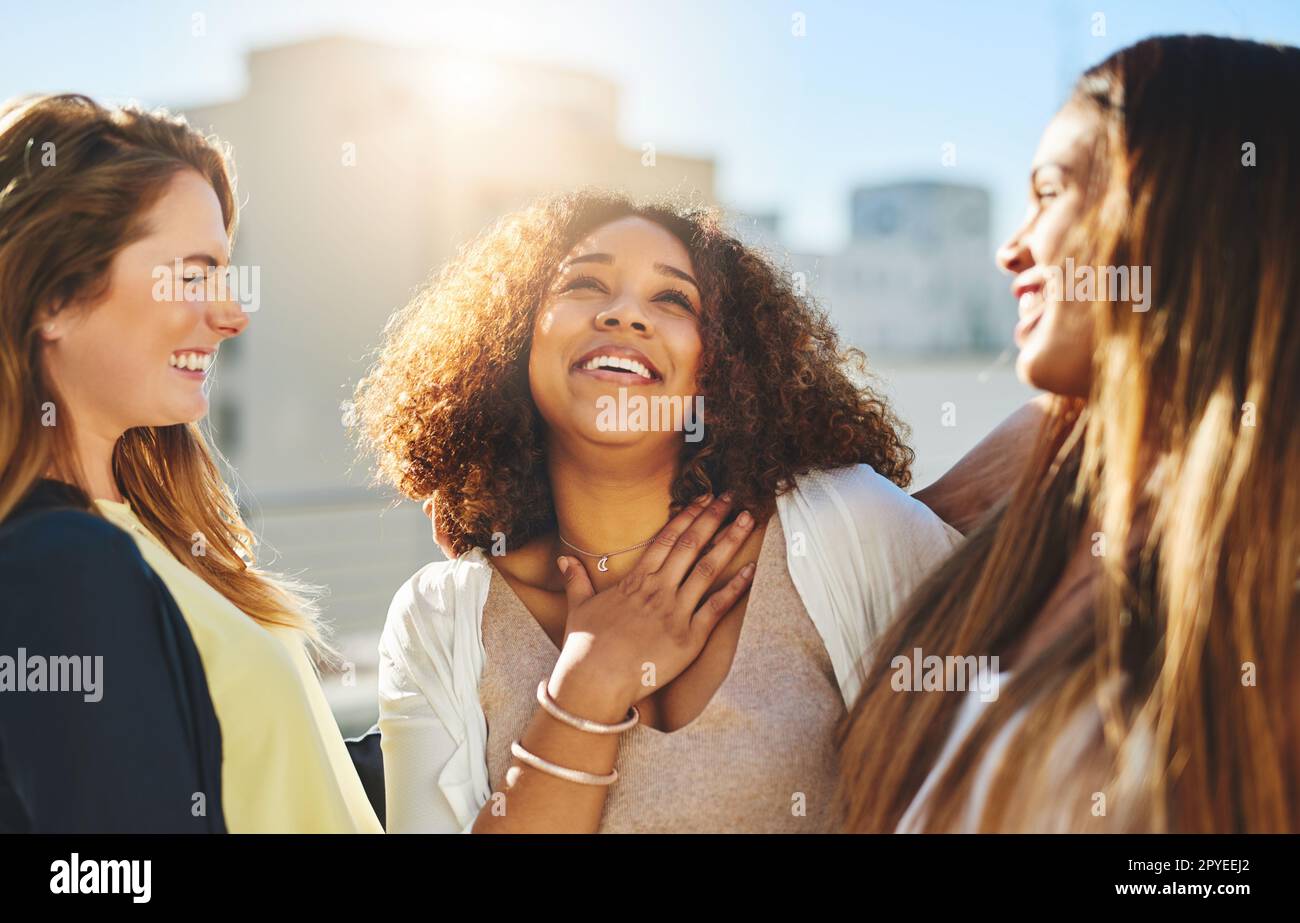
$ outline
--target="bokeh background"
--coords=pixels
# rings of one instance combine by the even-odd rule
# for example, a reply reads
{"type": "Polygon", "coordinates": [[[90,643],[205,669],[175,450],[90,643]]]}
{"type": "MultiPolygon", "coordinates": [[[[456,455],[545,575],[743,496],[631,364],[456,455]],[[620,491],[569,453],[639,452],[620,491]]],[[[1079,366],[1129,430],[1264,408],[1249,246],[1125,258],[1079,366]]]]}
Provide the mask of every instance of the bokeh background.
{"type": "MultiPolygon", "coordinates": [[[[393,591],[418,567],[440,557],[419,508],[369,485],[369,469],[348,438],[348,400],[387,318],[468,236],[539,194],[592,183],[641,195],[671,193],[725,208],[737,233],[766,251],[829,310],[847,341],[861,347],[913,434],[916,487],[925,486],[1032,393],[1015,379],[1010,336],[1016,309],[992,256],[1023,215],[1029,165],[1039,134],[1082,69],[1126,44],[1154,34],[1201,31],[1300,45],[1300,4],[1286,0],[882,2],[663,0],[656,2],[284,2],[249,0],[173,3],[151,1],[11,5],[0,33],[0,94],[79,91],[105,102],[166,106],[233,145],[243,208],[234,261],[259,271],[259,309],[245,335],[224,345],[212,379],[214,439],[236,468],[239,497],[272,565],[327,588],[322,604],[347,664],[322,678],[344,732],[363,731],[375,718],[375,646],[393,591]]],[[[1279,100],[1279,117],[1295,117],[1296,100],[1279,100]]]]}

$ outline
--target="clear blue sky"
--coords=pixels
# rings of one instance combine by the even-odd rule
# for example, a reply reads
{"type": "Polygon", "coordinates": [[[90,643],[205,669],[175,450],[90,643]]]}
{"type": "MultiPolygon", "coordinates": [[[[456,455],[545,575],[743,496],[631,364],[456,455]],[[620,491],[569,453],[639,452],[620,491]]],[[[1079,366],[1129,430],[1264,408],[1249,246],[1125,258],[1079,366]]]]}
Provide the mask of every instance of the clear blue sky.
{"type": "Polygon", "coordinates": [[[875,2],[660,0],[653,2],[546,2],[527,0],[455,2],[216,0],[197,2],[65,2],[11,7],[0,40],[0,94],[74,89],[108,101],[132,100],[180,107],[239,95],[244,84],[243,53],[250,48],[326,33],[351,33],[398,43],[463,46],[563,64],[612,77],[624,88],[620,132],[626,143],[709,156],[718,161],[718,191],[724,203],[749,210],[780,210],[787,239],[798,250],[835,248],[847,234],[847,190],[856,183],[927,177],[978,181],[994,190],[994,234],[1005,235],[1022,211],[1026,169],[1040,132],[1078,71],[1124,45],[1155,33],[1204,32],[1300,44],[1300,3],[1295,0],[1014,0],[875,2]],[[190,18],[197,9],[206,14],[206,35],[193,37],[190,18]],[[806,36],[793,37],[790,18],[796,11],[806,14],[806,36]],[[956,144],[957,166],[941,166],[942,144],[956,144]],[[1093,14],[1105,14],[1105,36],[1093,36],[1093,14]]]}

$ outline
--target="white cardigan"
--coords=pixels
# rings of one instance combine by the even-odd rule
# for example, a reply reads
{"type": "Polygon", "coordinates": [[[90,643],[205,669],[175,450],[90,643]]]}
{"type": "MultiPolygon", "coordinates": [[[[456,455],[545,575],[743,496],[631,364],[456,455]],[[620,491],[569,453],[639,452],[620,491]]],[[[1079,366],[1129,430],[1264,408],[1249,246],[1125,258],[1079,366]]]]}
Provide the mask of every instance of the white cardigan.
{"type": "MultiPolygon", "coordinates": [[[[379,645],[379,723],[384,764],[388,832],[468,832],[490,795],[486,758],[487,725],[477,692],[484,659],[481,622],[493,566],[479,548],[455,560],[430,563],[418,571],[395,593],[379,645]]],[[[775,504],[787,540],[787,565],[792,581],[828,652],[845,703],[853,703],[862,682],[860,661],[911,589],[960,542],[961,534],[866,464],[803,475],[775,504]]]]}

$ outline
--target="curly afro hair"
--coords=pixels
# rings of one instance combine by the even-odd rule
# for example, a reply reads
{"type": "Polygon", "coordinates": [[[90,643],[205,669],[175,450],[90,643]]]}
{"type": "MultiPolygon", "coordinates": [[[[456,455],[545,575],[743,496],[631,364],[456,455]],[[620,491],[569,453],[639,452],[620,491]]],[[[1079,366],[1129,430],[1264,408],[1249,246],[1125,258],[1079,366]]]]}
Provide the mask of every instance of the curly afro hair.
{"type": "Polygon", "coordinates": [[[684,442],[671,496],[675,509],[707,491],[733,490],[737,503],[763,521],[796,474],[864,462],[901,487],[908,485],[913,454],[903,441],[906,432],[882,397],[869,388],[864,355],[857,349],[843,349],[825,313],[795,289],[783,271],[726,231],[716,209],[667,201],[641,202],[601,190],[550,196],[505,217],[468,244],[387,324],[377,360],[357,387],[355,402],[361,443],[377,457],[377,477],[416,501],[437,494],[438,525],[459,552],[490,545],[494,532],[508,535],[514,548],[554,528],[555,519],[546,464],[546,427],[532,399],[527,370],[534,320],[563,257],[583,236],[612,221],[635,215],[663,226],[685,245],[697,272],[703,301],[700,328],[703,349],[697,380],[710,415],[701,442],[684,442]]]}

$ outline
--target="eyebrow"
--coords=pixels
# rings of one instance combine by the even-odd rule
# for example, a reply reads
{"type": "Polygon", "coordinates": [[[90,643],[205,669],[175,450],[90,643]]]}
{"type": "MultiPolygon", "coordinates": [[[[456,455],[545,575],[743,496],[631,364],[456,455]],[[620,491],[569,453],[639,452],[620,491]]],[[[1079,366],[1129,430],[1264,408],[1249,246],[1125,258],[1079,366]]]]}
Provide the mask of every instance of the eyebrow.
{"type": "MultiPolygon", "coordinates": [[[[579,263],[597,263],[609,265],[614,263],[614,258],[611,254],[597,252],[580,255],[569,259],[562,268],[579,263]]],[[[699,289],[699,285],[693,277],[687,273],[667,264],[661,262],[657,262],[652,265],[660,274],[679,279],[687,282],[699,289]]]]}

